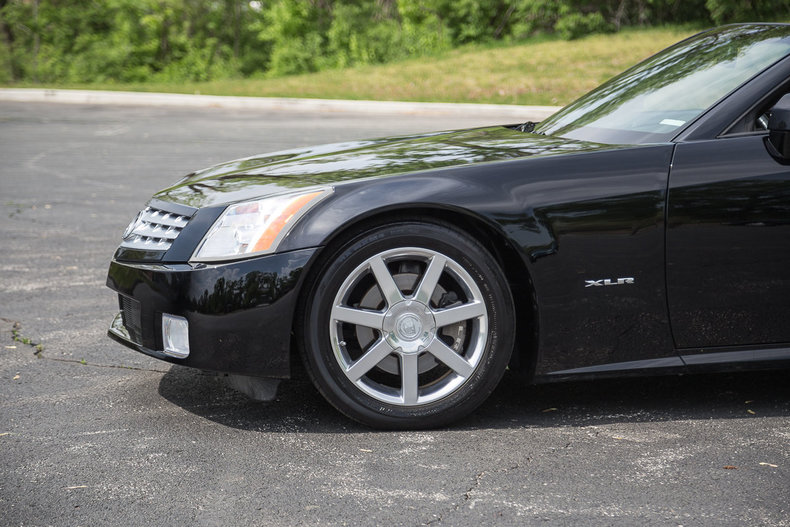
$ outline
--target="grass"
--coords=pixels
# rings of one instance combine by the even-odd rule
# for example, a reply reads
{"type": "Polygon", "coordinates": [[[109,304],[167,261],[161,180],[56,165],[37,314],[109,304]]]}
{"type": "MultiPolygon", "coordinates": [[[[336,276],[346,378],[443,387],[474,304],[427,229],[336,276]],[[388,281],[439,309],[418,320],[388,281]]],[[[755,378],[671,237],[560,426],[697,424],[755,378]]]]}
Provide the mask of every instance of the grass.
{"type": "Polygon", "coordinates": [[[619,72],[675,42],[697,32],[694,27],[673,26],[661,28],[630,29],[609,35],[595,35],[572,41],[542,39],[514,45],[468,46],[437,56],[419,58],[383,65],[367,66],[267,79],[234,79],[203,82],[169,83],[152,82],[137,84],[106,83],[45,85],[17,84],[13,87],[37,87],[116,90],[222,95],[418,101],[435,102],[464,102],[539,105],[564,105],[619,72]]]}
{"type": "Polygon", "coordinates": [[[43,344],[34,342],[33,340],[27,337],[22,336],[20,332],[21,326],[20,322],[14,322],[12,329],[12,337],[14,341],[35,348],[35,354],[37,355],[41,353],[44,349],[43,344]]]}

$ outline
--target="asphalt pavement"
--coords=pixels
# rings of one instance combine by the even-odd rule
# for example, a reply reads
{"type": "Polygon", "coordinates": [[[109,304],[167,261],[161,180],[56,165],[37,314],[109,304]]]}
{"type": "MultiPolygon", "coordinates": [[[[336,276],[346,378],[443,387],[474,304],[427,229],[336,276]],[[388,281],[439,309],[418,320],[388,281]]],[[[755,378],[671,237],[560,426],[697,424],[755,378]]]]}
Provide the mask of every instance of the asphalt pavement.
{"type": "Polygon", "coordinates": [[[276,401],[256,404],[205,373],[160,362],[127,349],[105,337],[117,304],[116,296],[104,286],[106,270],[124,228],[152,193],[197,168],[234,158],[303,145],[496,123],[481,117],[266,111],[246,109],[148,107],[0,102],[0,467],[0,525],[274,525],[404,525],[790,525],[790,385],[787,371],[621,380],[528,387],[510,376],[475,414],[449,428],[423,432],[378,432],[359,426],[335,412],[305,380],[283,383],[276,401]]]}

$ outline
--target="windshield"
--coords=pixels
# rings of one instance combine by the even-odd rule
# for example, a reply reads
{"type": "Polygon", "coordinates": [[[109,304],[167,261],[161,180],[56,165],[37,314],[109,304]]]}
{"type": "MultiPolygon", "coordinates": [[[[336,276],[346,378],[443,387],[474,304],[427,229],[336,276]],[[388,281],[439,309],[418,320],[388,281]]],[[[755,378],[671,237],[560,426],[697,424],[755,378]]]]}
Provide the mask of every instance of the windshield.
{"type": "Polygon", "coordinates": [[[790,25],[762,25],[752,24],[726,27],[701,34],[676,44],[610,80],[541,123],[535,130],[539,133],[604,143],[622,143],[631,144],[669,141],[684,125],[698,117],[717,102],[749,79],[790,53],[790,25]]]}

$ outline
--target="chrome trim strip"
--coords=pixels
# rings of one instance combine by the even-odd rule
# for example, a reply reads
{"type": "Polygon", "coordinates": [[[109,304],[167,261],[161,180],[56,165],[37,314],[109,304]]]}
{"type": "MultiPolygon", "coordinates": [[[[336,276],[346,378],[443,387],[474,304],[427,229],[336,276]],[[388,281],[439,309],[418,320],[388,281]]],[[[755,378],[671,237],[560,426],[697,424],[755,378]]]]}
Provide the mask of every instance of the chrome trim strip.
{"type": "Polygon", "coordinates": [[[689,355],[682,355],[681,358],[687,365],[696,365],[716,363],[753,362],[777,360],[790,360],[790,348],[781,348],[777,349],[756,349],[739,351],[704,353],[689,355]]]}
{"type": "Polygon", "coordinates": [[[591,366],[558,371],[549,372],[545,375],[551,376],[609,372],[616,371],[659,368],[678,367],[685,366],[683,361],[679,356],[671,357],[622,362],[591,366]]]}

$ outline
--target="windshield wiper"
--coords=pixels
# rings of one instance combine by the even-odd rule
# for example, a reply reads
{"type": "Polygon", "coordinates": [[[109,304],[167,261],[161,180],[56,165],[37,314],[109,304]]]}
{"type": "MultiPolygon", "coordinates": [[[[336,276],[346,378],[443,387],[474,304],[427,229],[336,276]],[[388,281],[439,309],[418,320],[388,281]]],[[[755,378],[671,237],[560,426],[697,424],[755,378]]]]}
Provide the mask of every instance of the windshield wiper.
{"type": "Polygon", "coordinates": [[[529,133],[537,133],[542,135],[546,135],[541,132],[534,132],[535,127],[540,123],[536,122],[528,121],[524,123],[516,126],[512,129],[522,132],[529,133]]]}

